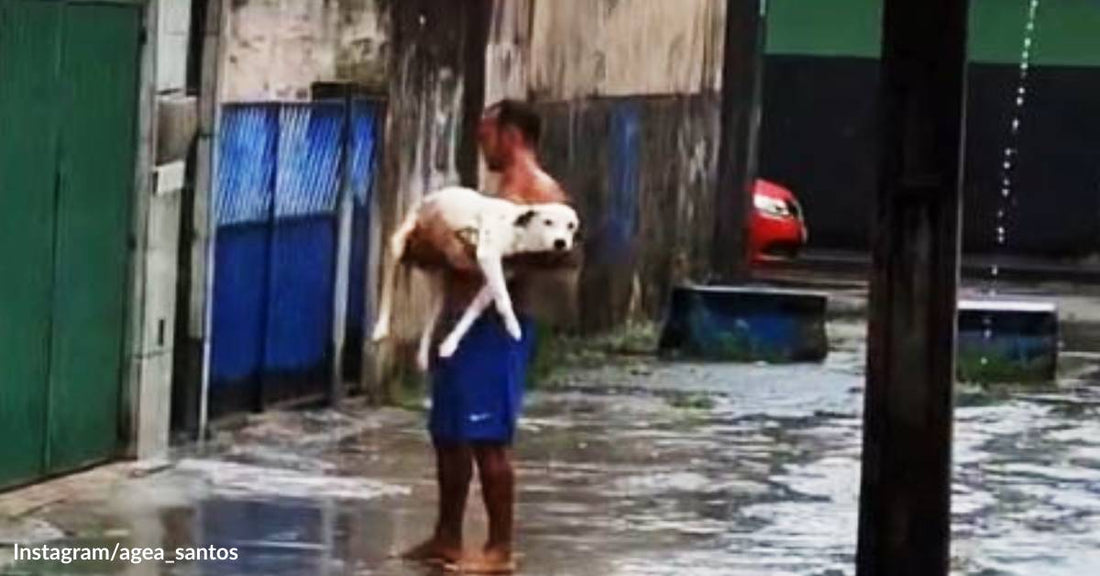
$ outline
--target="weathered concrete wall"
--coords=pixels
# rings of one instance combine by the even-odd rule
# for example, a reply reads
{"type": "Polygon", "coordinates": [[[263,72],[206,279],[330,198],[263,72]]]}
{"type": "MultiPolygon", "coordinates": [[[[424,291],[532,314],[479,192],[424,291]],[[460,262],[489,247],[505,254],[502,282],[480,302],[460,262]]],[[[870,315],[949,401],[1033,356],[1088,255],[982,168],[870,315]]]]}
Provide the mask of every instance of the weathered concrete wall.
{"type": "Polygon", "coordinates": [[[490,104],[505,98],[525,99],[529,89],[529,67],[531,38],[531,19],[534,0],[494,0],[488,45],[486,52],[486,80],[485,103],[490,104]]]}
{"type": "MultiPolygon", "coordinates": [[[[234,0],[227,27],[223,101],[307,98],[313,81],[354,81],[383,88],[389,97],[381,183],[373,197],[370,267],[374,279],[390,264],[383,253],[385,237],[410,206],[425,193],[469,176],[472,149],[471,110],[505,97],[532,98],[547,119],[543,159],[581,206],[589,236],[582,286],[582,327],[591,331],[612,327],[631,316],[659,316],[672,284],[689,279],[703,280],[710,242],[718,121],[717,95],[724,16],[723,0],[469,0],[444,2],[432,0],[234,0]],[[478,19],[487,17],[487,44],[480,45],[478,19]]],[[[395,333],[410,337],[425,306],[415,286],[398,294],[395,333]]],[[[386,373],[393,350],[368,349],[366,361],[386,373]]],[[[373,282],[368,311],[375,308],[378,286],[373,282]]]]}
{"type": "Polygon", "coordinates": [[[577,202],[585,226],[585,266],[581,276],[580,299],[581,329],[587,332],[606,330],[633,318],[658,318],[662,313],[673,284],[705,279],[713,229],[713,206],[718,140],[718,103],[715,95],[695,95],[588,99],[538,104],[546,129],[540,153],[546,166],[577,202]]]}
{"type": "Polygon", "coordinates": [[[426,192],[459,181],[459,151],[465,89],[464,35],[463,30],[467,3],[436,2],[428,0],[406,0],[393,5],[392,20],[393,50],[388,88],[389,110],[387,125],[388,142],[384,163],[384,192],[388,205],[384,218],[395,219],[426,192]]]}
{"type": "Polygon", "coordinates": [[[530,89],[540,99],[565,99],[591,95],[688,94],[719,88],[725,0],[554,0],[535,3],[531,22],[530,89]]]}
{"type": "Polygon", "coordinates": [[[382,90],[385,86],[388,59],[387,0],[231,0],[224,50],[225,74],[222,86],[222,101],[243,101],[308,99],[311,83],[319,81],[351,81],[382,90]]]}
{"type": "Polygon", "coordinates": [[[510,3],[505,0],[497,3],[487,57],[487,102],[503,96],[529,97],[538,103],[545,119],[545,139],[541,152],[545,165],[580,205],[587,235],[585,264],[580,287],[581,328],[588,332],[606,330],[631,318],[660,317],[672,286],[682,281],[704,281],[714,226],[713,206],[717,163],[720,76],[725,4],[723,0],[564,0],[510,3]]]}
{"type": "MultiPolygon", "coordinates": [[[[480,18],[485,18],[491,5],[485,0],[465,0],[461,2],[441,2],[433,0],[403,0],[390,5],[391,45],[388,88],[388,106],[381,186],[373,196],[370,268],[373,278],[384,278],[383,271],[393,264],[383,252],[385,239],[411,206],[426,193],[446,185],[460,183],[464,171],[467,177],[476,176],[475,135],[468,125],[469,107],[482,105],[470,102],[465,81],[468,72],[476,76],[485,69],[483,60],[471,62],[469,52],[483,59],[483,40],[469,37],[480,18]]],[[[419,283],[412,283],[411,289],[403,287],[395,296],[394,332],[400,342],[407,342],[422,324],[426,305],[423,288],[419,283]]],[[[395,349],[387,347],[376,349],[368,344],[363,365],[376,367],[372,374],[367,374],[368,391],[387,399],[387,390],[381,384],[389,374],[395,349]]],[[[372,283],[367,310],[377,310],[379,283],[372,283]]]]}

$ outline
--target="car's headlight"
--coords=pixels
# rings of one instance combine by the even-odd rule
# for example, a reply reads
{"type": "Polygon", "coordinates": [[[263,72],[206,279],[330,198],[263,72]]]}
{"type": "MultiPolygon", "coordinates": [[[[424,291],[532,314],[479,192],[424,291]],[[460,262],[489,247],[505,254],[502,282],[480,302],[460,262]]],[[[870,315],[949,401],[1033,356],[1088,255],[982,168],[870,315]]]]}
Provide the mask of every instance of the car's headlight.
{"type": "Polygon", "coordinates": [[[767,215],[779,218],[788,218],[792,216],[791,212],[785,201],[756,193],[754,196],[754,205],[757,210],[767,215]]]}

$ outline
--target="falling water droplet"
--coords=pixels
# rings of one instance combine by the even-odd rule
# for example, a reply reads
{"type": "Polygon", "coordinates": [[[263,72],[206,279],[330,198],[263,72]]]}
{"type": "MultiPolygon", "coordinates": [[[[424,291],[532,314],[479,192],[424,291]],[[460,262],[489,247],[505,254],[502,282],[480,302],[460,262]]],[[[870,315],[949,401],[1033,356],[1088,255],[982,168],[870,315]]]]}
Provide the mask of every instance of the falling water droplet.
{"type": "MultiPolygon", "coordinates": [[[[1015,108],[1009,128],[1008,141],[1003,153],[1000,194],[1000,203],[997,209],[994,239],[997,246],[1002,248],[1007,242],[1007,228],[1005,223],[1008,208],[1016,203],[1010,199],[1013,185],[1012,175],[1015,157],[1018,153],[1015,144],[1020,132],[1028,88],[1027,87],[1031,65],[1030,61],[1035,44],[1034,34],[1036,27],[1037,14],[1040,0],[1030,0],[1021,48],[1017,88],[1014,100],[1015,108]]],[[[994,295],[1000,268],[995,264],[990,267],[992,282],[989,293],[994,295]]],[[[988,339],[991,335],[988,316],[982,320],[987,327],[985,334],[988,339]]],[[[988,358],[982,357],[981,361],[983,365],[987,364],[988,358]]]]}

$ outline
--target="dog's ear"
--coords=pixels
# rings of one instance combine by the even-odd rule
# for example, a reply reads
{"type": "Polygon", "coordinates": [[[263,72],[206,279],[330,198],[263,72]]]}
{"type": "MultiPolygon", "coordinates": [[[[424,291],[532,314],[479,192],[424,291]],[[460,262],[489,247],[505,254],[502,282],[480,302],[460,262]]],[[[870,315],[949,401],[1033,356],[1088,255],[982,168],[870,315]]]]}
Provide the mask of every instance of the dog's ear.
{"type": "Polygon", "coordinates": [[[525,227],[529,225],[531,221],[535,218],[537,214],[535,210],[528,210],[518,216],[514,223],[515,226],[520,227],[525,227]]]}

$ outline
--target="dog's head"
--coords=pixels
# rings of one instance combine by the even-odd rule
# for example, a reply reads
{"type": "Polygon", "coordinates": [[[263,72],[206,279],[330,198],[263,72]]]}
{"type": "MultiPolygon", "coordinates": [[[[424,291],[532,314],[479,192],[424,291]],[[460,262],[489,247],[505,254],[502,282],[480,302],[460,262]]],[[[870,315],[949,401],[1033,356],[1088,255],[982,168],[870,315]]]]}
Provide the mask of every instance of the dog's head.
{"type": "Polygon", "coordinates": [[[580,226],[579,219],[575,211],[567,205],[559,203],[533,205],[522,211],[513,224],[516,228],[514,249],[517,253],[530,252],[566,252],[573,249],[580,226]]]}

